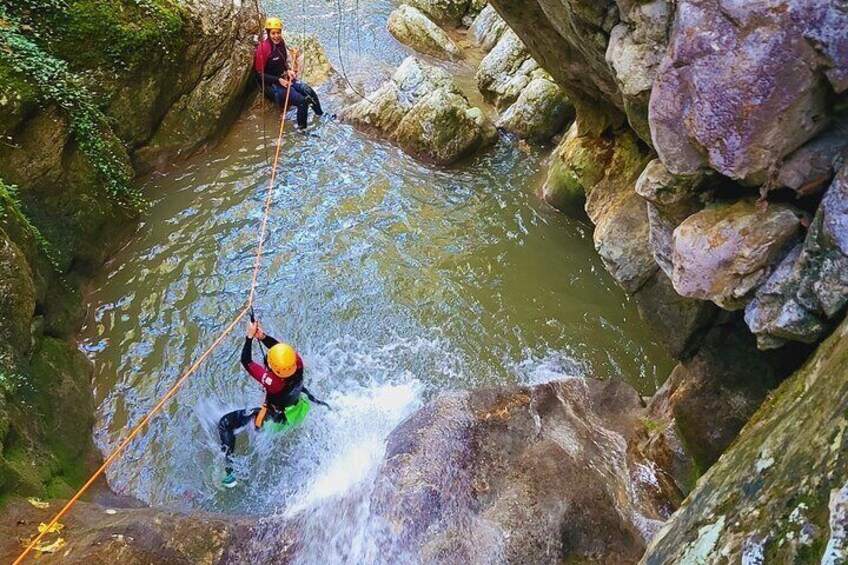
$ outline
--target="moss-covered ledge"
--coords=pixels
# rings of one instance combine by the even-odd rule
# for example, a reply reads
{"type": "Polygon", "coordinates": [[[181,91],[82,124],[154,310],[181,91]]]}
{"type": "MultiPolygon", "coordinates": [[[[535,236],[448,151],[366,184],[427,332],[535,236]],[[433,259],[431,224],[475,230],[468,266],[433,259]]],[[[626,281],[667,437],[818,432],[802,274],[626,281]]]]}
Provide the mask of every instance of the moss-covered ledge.
{"type": "Polygon", "coordinates": [[[83,481],[95,456],[89,440],[93,414],[88,361],[73,341],[83,313],[78,286],[104,263],[106,257],[145,209],[144,198],[134,183],[134,176],[161,161],[192,151],[222,132],[241,108],[250,74],[256,14],[239,2],[226,0],[24,0],[0,3],[0,498],[13,494],[67,496],[83,481]]]}
{"type": "Polygon", "coordinates": [[[742,562],[745,555],[752,562],[775,563],[838,563],[848,552],[845,524],[848,519],[848,341],[848,321],[844,321],[805,365],[775,391],[743,429],[737,439],[700,481],[696,489],[653,541],[642,562],[649,564],[695,562],[742,562]]]}

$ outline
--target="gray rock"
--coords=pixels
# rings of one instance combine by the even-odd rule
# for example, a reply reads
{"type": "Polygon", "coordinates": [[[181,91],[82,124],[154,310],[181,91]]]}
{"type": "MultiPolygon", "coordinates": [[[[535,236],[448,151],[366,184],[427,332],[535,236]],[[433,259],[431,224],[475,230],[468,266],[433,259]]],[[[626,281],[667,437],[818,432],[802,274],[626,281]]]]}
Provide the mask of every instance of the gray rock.
{"type": "Polygon", "coordinates": [[[498,125],[524,139],[528,139],[543,143],[548,141],[565,127],[574,117],[574,110],[561,88],[547,78],[535,78],[522,91],[515,103],[510,106],[499,119],[498,125]]]}
{"type": "Polygon", "coordinates": [[[547,75],[532,58],[517,35],[511,30],[506,30],[494,48],[484,57],[479,66],[476,75],[476,80],[478,88],[486,100],[493,104],[499,110],[504,110],[514,103],[533,78],[547,75]]]}
{"type": "Polygon", "coordinates": [[[497,140],[497,131],[480,110],[471,106],[446,72],[440,69],[422,64],[413,57],[409,57],[402,64],[391,79],[369,97],[344,109],[340,116],[345,120],[365,129],[374,130],[392,139],[413,155],[441,164],[451,163],[497,140]]]}
{"type": "Polygon", "coordinates": [[[755,562],[768,555],[768,563],[837,563],[845,557],[837,549],[846,545],[845,514],[833,501],[843,499],[848,478],[848,434],[844,433],[848,425],[845,410],[848,399],[848,323],[844,321],[837,331],[819,347],[815,355],[768,397],[729,448],[699,481],[697,487],[652,542],[642,560],[647,565],[674,563],[730,563],[755,562]]]}
{"type": "Polygon", "coordinates": [[[848,236],[848,166],[844,166],[826,193],[803,244],[799,244],[783,260],[765,284],[757,290],[756,296],[746,309],[745,318],[751,331],[757,335],[759,346],[763,349],[779,347],[789,340],[812,343],[820,339],[829,329],[828,321],[840,314],[848,303],[848,255],[846,249],[848,236]]]}
{"type": "Polygon", "coordinates": [[[478,47],[485,53],[490,52],[495,46],[503,34],[508,29],[507,25],[491,5],[487,5],[479,14],[475,19],[468,32],[468,36],[472,43],[478,47]]]}
{"type": "Polygon", "coordinates": [[[636,182],[636,192],[648,201],[647,211],[650,229],[650,241],[656,261],[669,278],[673,276],[673,247],[672,242],[674,229],[688,217],[703,208],[704,194],[697,194],[703,179],[702,174],[688,175],[672,175],[659,159],[655,159],[648,164],[636,182]]]}
{"type": "Polygon", "coordinates": [[[459,25],[471,6],[472,0],[404,0],[405,3],[419,10],[424,13],[432,20],[440,25],[450,24],[451,25],[459,25]]]}
{"type": "Polygon", "coordinates": [[[288,45],[292,48],[297,50],[297,57],[301,70],[299,75],[301,80],[316,88],[326,82],[333,77],[335,71],[328,59],[324,49],[316,35],[311,33],[297,33],[285,32],[284,36],[288,45]]]}
{"type": "Polygon", "coordinates": [[[614,0],[539,0],[532,2],[521,0],[491,0],[507,23],[522,39],[535,60],[545,69],[549,71],[574,105],[583,135],[599,135],[611,127],[619,127],[625,122],[624,103],[612,70],[605,59],[611,31],[619,21],[619,9],[614,0]]]}
{"type": "Polygon", "coordinates": [[[834,161],[845,149],[848,144],[848,112],[843,112],[827,130],[789,155],[780,167],[775,185],[779,187],[788,187],[794,190],[801,196],[817,193],[824,190],[835,174],[834,167],[834,161]]]}
{"type": "Polygon", "coordinates": [[[644,141],[651,144],[650,131],[648,123],[648,105],[650,93],[659,64],[664,54],[668,41],[668,31],[673,9],[667,0],[653,0],[643,3],[635,3],[626,10],[621,7],[621,22],[612,29],[606,53],[606,59],[613,71],[623,97],[625,111],[631,126],[644,141]]]}
{"type": "Polygon", "coordinates": [[[673,237],[673,283],[677,292],[684,296],[712,301],[727,310],[735,310],[743,307],[751,297],[752,292],[770,275],[770,270],[783,254],[797,239],[802,214],[788,205],[772,204],[761,212],[753,201],[744,200],[731,204],[722,204],[699,212],[689,217],[674,230],[673,237]]]}
{"type": "Polygon", "coordinates": [[[702,333],[711,324],[719,310],[712,302],[685,298],[676,293],[668,276],[661,270],[656,270],[651,278],[633,295],[641,317],[649,323],[655,330],[656,339],[663,344],[674,358],[681,359],[688,357],[693,349],[697,346],[702,333]]]}
{"type": "Polygon", "coordinates": [[[442,30],[423,13],[415,8],[404,4],[390,14],[388,21],[388,31],[400,42],[419,52],[447,59],[456,59],[461,57],[461,50],[446,33],[442,30]]]}
{"type": "Polygon", "coordinates": [[[845,77],[848,72],[848,45],[842,32],[848,25],[848,14],[833,3],[814,0],[795,0],[789,3],[767,0],[730,4],[699,0],[683,0],[678,4],[667,52],[659,68],[650,99],[649,118],[654,147],[663,161],[673,173],[691,173],[708,166],[729,177],[750,184],[762,184],[781,160],[827,126],[830,115],[827,99],[831,89],[841,92],[846,86],[845,77]]]}

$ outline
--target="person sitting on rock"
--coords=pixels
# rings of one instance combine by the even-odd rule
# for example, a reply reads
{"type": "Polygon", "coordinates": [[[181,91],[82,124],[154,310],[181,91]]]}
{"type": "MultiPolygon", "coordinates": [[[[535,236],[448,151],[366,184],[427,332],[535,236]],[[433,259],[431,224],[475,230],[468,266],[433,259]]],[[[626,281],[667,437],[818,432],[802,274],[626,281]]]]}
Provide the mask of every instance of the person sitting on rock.
{"type": "Polygon", "coordinates": [[[308,414],[310,407],[308,399],[326,406],[327,404],[314,398],[304,386],[303,369],[303,362],[300,356],[291,346],[265,334],[256,321],[249,323],[247,335],[241,354],[241,363],[250,375],[264,387],[266,394],[265,403],[260,407],[237,410],[227,413],[220,419],[218,427],[222,450],[225,455],[225,476],[221,484],[228,489],[237,486],[237,480],[233,473],[232,459],[235,443],[235,432],[253,422],[256,429],[268,428],[272,431],[294,426],[302,422],[308,414]],[[265,367],[252,360],[252,344],[254,338],[260,340],[268,350],[265,367]]]}
{"type": "Polygon", "coordinates": [[[258,45],[254,61],[254,68],[257,80],[263,89],[265,95],[283,110],[287,94],[289,98],[289,106],[297,106],[297,129],[303,131],[307,128],[308,108],[310,104],[316,115],[321,116],[323,112],[317,94],[309,85],[298,80],[299,69],[296,60],[290,52],[282,36],[282,23],[279,18],[271,17],[264,22],[267,38],[258,45]]]}

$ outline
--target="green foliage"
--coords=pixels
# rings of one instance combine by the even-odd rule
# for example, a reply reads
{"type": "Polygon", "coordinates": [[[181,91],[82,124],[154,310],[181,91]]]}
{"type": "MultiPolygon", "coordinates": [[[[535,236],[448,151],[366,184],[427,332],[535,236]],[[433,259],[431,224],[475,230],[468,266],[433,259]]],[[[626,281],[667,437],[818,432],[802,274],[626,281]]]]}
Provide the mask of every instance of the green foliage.
{"type": "Polygon", "coordinates": [[[148,62],[156,64],[160,57],[178,53],[183,40],[184,21],[180,4],[173,0],[26,0],[22,2],[15,0],[8,13],[18,18],[50,53],[71,63],[74,68],[89,68],[103,66],[120,70],[129,70],[148,62]]]}
{"type": "Polygon", "coordinates": [[[61,266],[58,255],[59,253],[43,235],[40,230],[36,227],[24,213],[18,195],[18,188],[14,185],[6,185],[0,178],[0,198],[5,202],[6,206],[0,206],[0,214],[9,213],[14,214],[17,220],[30,232],[37,242],[41,250],[52,266],[54,270],[58,273],[62,272],[61,266]]]}
{"type": "Polygon", "coordinates": [[[0,4],[0,56],[20,78],[36,89],[41,103],[57,103],[69,116],[71,129],[81,149],[95,170],[107,193],[121,204],[137,209],[143,208],[143,200],[139,191],[131,185],[132,174],[122,153],[120,144],[112,134],[105,117],[79,76],[71,71],[67,63],[45,52],[37,43],[22,32],[20,23],[9,15],[4,6],[0,4]]]}

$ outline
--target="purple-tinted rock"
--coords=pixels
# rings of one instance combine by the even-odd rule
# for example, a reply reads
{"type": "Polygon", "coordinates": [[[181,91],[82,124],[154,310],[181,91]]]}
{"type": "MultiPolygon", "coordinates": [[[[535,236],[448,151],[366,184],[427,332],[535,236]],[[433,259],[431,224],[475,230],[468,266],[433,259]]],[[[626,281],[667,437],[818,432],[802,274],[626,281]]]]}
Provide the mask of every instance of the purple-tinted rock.
{"type": "Polygon", "coordinates": [[[848,27],[848,12],[841,11],[835,3],[812,0],[783,1],[779,0],[732,1],[684,0],[678,4],[668,49],[659,69],[649,103],[649,118],[654,146],[665,164],[675,173],[691,173],[708,166],[731,178],[750,183],[762,183],[780,160],[826,127],[829,120],[828,96],[831,90],[844,91],[845,75],[848,71],[848,48],[845,31],[848,27]]]}
{"type": "Polygon", "coordinates": [[[842,113],[827,130],[789,155],[781,166],[778,175],[776,185],[780,187],[788,187],[794,190],[801,196],[818,193],[825,189],[835,174],[834,167],[834,161],[845,149],[848,144],[848,113],[842,113]]]}
{"type": "Polygon", "coordinates": [[[766,279],[774,262],[778,261],[786,248],[797,238],[802,214],[789,206],[775,203],[760,211],[754,201],[744,200],[730,205],[719,205],[692,215],[675,229],[673,237],[674,288],[683,296],[711,300],[723,308],[733,310],[743,307],[749,299],[750,293],[766,279]]]}

